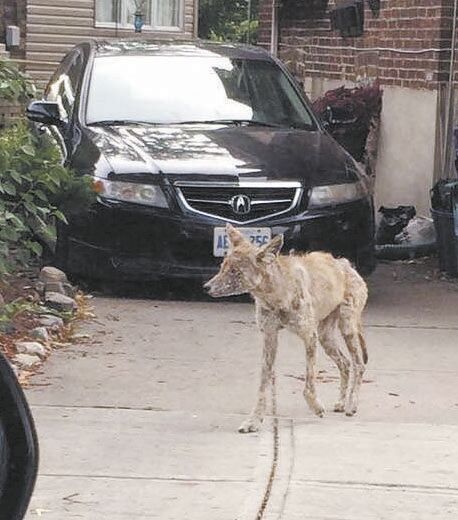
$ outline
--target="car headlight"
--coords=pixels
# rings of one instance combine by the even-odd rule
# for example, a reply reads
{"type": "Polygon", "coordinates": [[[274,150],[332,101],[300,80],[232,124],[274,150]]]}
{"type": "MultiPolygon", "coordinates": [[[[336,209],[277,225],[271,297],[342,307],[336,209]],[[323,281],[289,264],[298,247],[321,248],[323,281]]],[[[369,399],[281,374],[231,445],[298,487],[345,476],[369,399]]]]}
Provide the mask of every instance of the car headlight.
{"type": "Polygon", "coordinates": [[[366,197],[368,193],[367,189],[363,181],[356,181],[358,182],[323,186],[317,186],[312,189],[309,200],[309,208],[313,208],[336,205],[353,201],[366,197]]]}
{"type": "Polygon", "coordinates": [[[160,187],[155,185],[143,184],[120,181],[111,181],[99,178],[94,181],[93,187],[95,192],[101,197],[107,199],[132,203],[163,208],[168,208],[168,204],[164,194],[160,187]]]}

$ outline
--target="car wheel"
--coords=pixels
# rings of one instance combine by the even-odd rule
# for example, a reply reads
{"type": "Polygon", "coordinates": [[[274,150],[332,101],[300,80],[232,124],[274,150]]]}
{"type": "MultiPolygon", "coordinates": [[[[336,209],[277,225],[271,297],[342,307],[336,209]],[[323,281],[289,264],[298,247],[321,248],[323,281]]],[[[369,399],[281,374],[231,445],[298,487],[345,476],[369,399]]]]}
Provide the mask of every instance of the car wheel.
{"type": "Polygon", "coordinates": [[[90,272],[86,270],[86,265],[82,259],[79,259],[78,264],[81,271],[76,273],[71,271],[72,267],[69,261],[70,246],[68,230],[68,226],[60,222],[57,227],[57,237],[54,255],[51,264],[64,272],[73,284],[84,287],[88,291],[99,291],[101,282],[97,279],[90,276],[90,272]]]}

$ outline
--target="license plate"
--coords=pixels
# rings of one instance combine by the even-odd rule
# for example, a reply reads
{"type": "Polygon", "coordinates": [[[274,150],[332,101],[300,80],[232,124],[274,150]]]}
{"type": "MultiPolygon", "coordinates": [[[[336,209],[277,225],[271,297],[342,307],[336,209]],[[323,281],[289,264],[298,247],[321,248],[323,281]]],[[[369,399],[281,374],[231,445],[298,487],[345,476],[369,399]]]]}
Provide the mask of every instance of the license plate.
{"type": "MultiPolygon", "coordinates": [[[[252,243],[258,246],[261,246],[267,243],[271,238],[271,228],[238,228],[239,231],[252,243]]],[[[218,227],[214,229],[214,234],[213,253],[215,257],[224,257],[229,248],[229,239],[227,235],[226,228],[218,227]]]]}

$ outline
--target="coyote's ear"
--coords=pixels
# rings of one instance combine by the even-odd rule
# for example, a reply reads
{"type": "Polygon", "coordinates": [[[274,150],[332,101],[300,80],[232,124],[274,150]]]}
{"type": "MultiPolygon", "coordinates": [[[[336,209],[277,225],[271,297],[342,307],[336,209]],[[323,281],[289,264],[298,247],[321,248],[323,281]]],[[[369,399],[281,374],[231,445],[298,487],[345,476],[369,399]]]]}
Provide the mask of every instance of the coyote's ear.
{"type": "Polygon", "coordinates": [[[226,231],[228,235],[229,239],[230,242],[233,247],[235,247],[241,244],[246,240],[242,233],[235,228],[230,224],[228,223],[226,226],[226,231]]]}
{"type": "Polygon", "coordinates": [[[261,248],[257,254],[257,258],[265,260],[268,259],[274,259],[276,255],[278,255],[283,246],[284,240],[283,235],[277,235],[269,242],[261,248]]]}

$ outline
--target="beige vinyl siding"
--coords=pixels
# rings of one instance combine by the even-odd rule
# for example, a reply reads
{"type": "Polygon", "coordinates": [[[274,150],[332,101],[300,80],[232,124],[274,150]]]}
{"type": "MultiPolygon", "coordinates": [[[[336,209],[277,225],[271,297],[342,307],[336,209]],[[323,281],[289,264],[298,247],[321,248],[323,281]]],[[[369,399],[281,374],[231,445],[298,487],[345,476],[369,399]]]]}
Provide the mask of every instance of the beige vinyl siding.
{"type": "MultiPolygon", "coordinates": [[[[66,52],[81,41],[92,38],[98,38],[135,37],[133,27],[129,30],[119,28],[103,27],[95,27],[95,0],[27,0],[26,37],[25,50],[26,70],[35,80],[40,90],[44,87],[58,64],[66,52]]],[[[144,28],[142,36],[167,37],[173,36],[177,38],[190,37],[194,34],[194,26],[196,14],[195,10],[196,0],[184,0],[183,30],[171,31],[152,31],[144,28]]]]}

